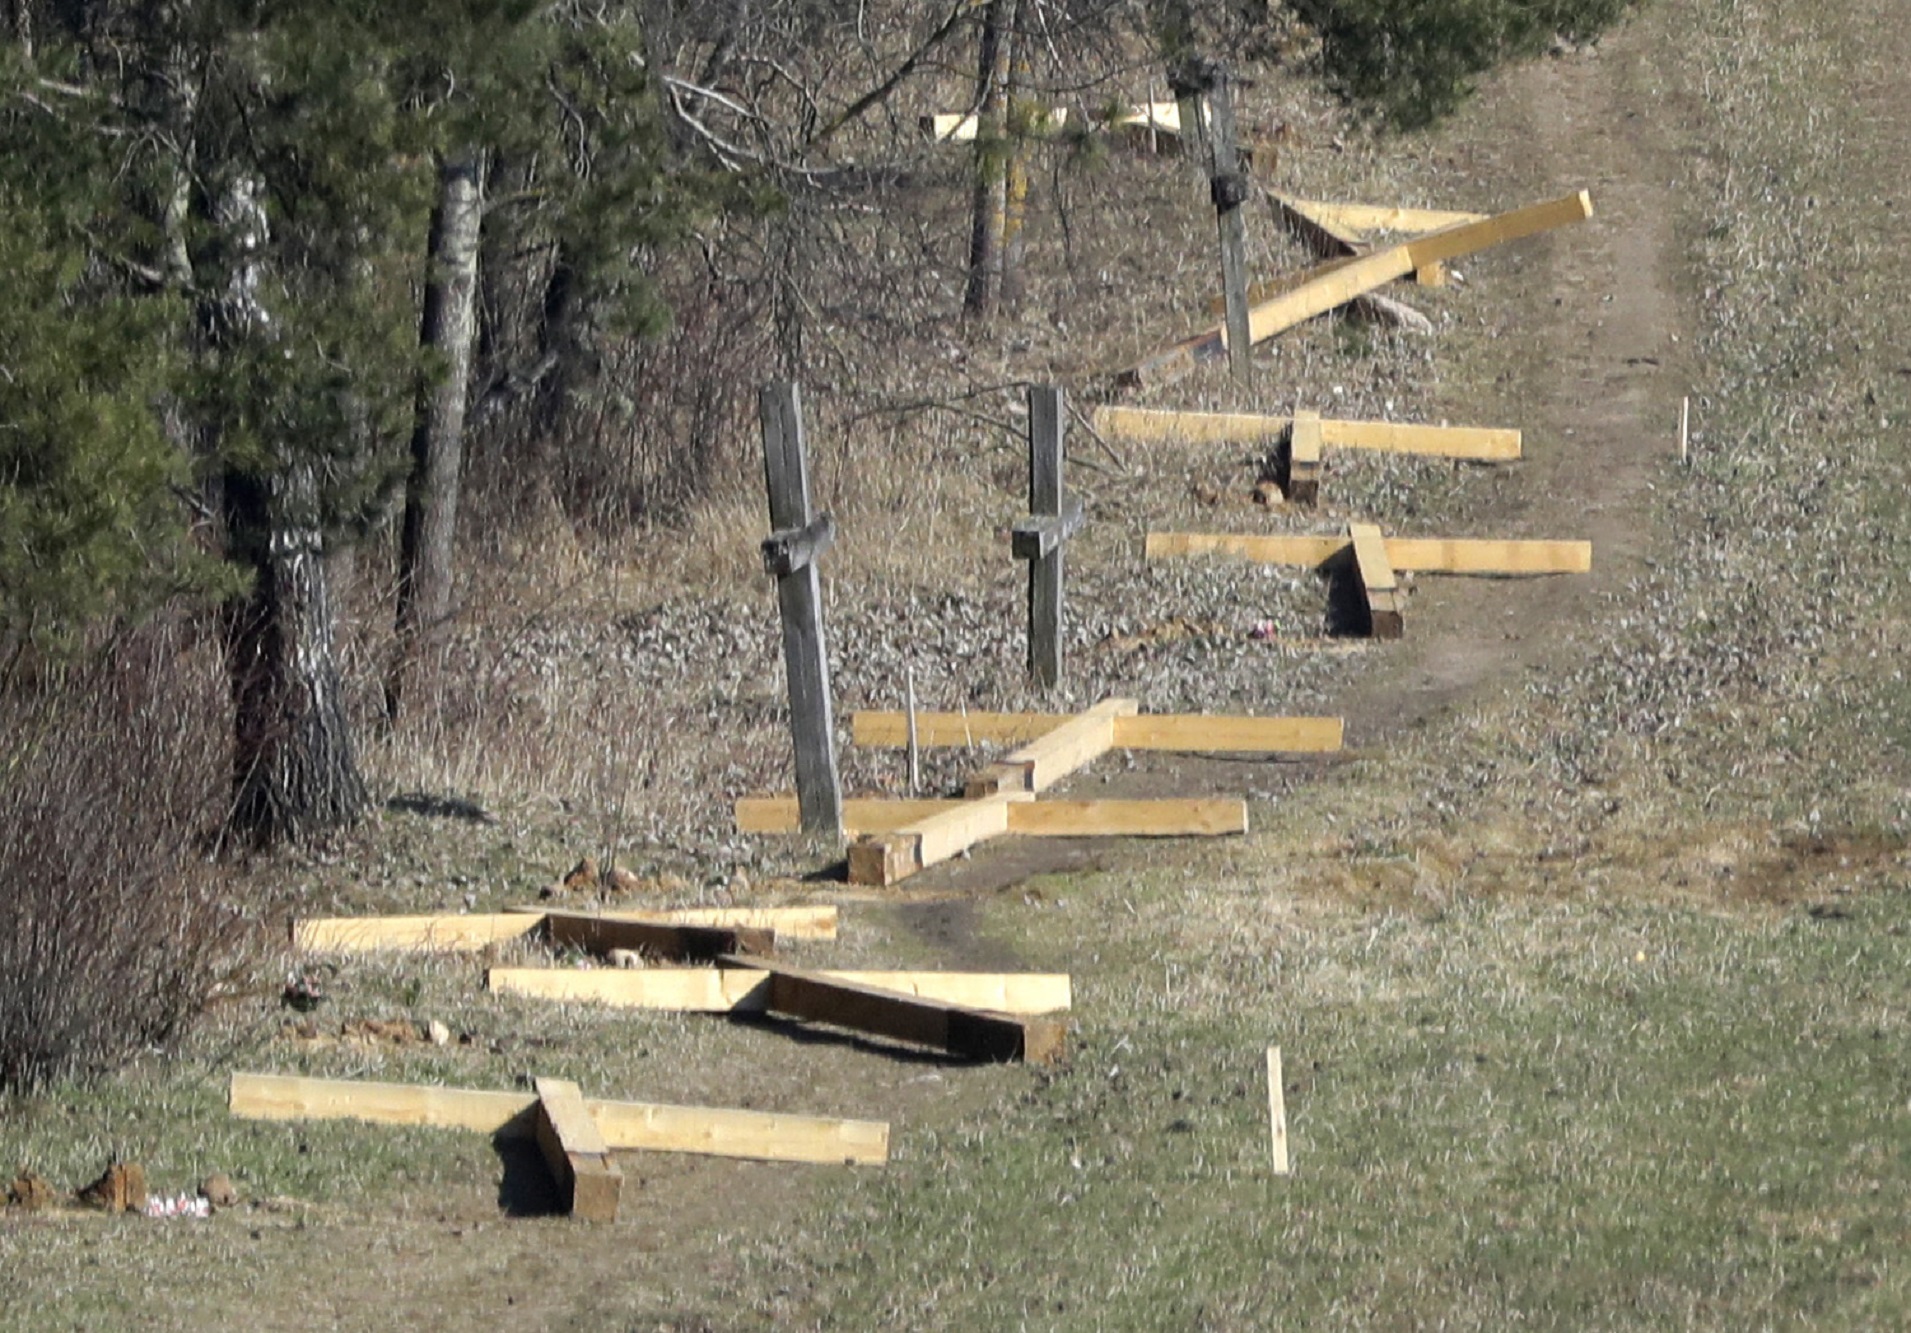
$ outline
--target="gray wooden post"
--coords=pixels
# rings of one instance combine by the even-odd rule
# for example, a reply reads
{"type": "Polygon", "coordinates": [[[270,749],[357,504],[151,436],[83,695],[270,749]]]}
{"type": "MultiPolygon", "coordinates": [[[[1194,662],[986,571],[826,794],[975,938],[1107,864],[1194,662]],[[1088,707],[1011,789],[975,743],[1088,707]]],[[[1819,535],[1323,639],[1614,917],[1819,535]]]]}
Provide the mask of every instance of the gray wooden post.
{"type": "Polygon", "coordinates": [[[1016,558],[1029,560],[1029,671],[1037,686],[1050,689],[1060,681],[1064,543],[1084,522],[1080,500],[1066,495],[1062,477],[1064,409],[1063,390],[1054,386],[1030,386],[1029,395],[1030,486],[1029,491],[1030,518],[1018,521],[1013,528],[1013,551],[1016,558]]]}
{"type": "Polygon", "coordinates": [[[812,516],[799,397],[795,383],[775,382],[763,386],[759,396],[772,535],[761,544],[765,570],[776,577],[789,691],[801,827],[807,832],[841,834],[842,824],[840,783],[837,768],[817,561],[833,540],[833,523],[828,515],[812,516]]]}
{"type": "Polygon", "coordinates": [[[1250,377],[1252,352],[1247,299],[1245,218],[1242,208],[1250,196],[1249,179],[1241,170],[1228,73],[1223,65],[1192,61],[1182,77],[1184,86],[1204,86],[1207,91],[1211,156],[1210,195],[1217,214],[1228,351],[1233,375],[1245,384],[1250,377]]]}

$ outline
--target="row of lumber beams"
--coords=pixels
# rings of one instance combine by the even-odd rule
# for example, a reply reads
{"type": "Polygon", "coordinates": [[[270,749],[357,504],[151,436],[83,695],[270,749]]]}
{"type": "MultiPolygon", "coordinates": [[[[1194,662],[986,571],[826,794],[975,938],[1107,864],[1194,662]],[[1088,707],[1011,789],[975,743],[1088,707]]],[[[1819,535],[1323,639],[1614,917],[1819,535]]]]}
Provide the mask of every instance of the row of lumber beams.
{"type": "Polygon", "coordinates": [[[839,980],[827,974],[744,957],[718,959],[722,966],[766,973],[769,982],[765,1005],[771,1013],[840,1027],[934,1048],[966,1059],[1052,1063],[1065,1054],[1066,1020],[996,1012],[839,980]]]}
{"type": "MultiPolygon", "coordinates": [[[[1112,748],[1186,752],[1311,753],[1340,750],[1343,740],[1343,721],[1333,717],[1263,717],[1192,714],[1136,714],[1116,716],[1112,748]]],[[[917,712],[914,717],[919,744],[926,747],[1024,743],[1042,737],[1072,719],[1064,714],[977,712],[917,712]]],[[[899,747],[906,743],[909,713],[859,710],[852,715],[852,742],[865,747],[899,747]]]]}
{"type": "MultiPolygon", "coordinates": [[[[1235,798],[1167,798],[1142,800],[1021,800],[1008,803],[1006,835],[1041,837],[1161,837],[1220,836],[1247,832],[1246,803],[1235,798]]],[[[844,806],[844,832],[853,837],[897,832],[931,817],[974,803],[955,799],[849,799],[844,806]]],[[[794,833],[800,828],[794,796],[741,797],[734,806],[737,832],[748,834],[794,833]]]]}
{"type": "MultiPolygon", "coordinates": [[[[349,953],[389,951],[478,952],[493,946],[545,933],[549,908],[528,906],[503,913],[415,915],[304,919],[292,923],[292,946],[298,951],[319,953],[349,953]]],[[[655,925],[730,928],[770,932],[782,938],[824,940],[837,938],[838,910],[834,904],[763,908],[707,908],[598,913],[607,920],[655,925]]]]}
{"type": "MultiPolygon", "coordinates": [[[[664,968],[630,969],[498,968],[488,970],[487,985],[492,992],[558,1002],[578,1002],[657,1011],[715,1013],[762,1013],[771,1011],[773,990],[769,974],[758,968],[664,968]]],[[[831,969],[814,974],[853,987],[871,988],[952,1005],[1009,1014],[1044,1014],[1069,1009],[1072,999],[1071,978],[1066,974],[843,970],[831,969]]]]}
{"type": "MultiPolygon", "coordinates": [[[[609,1151],[656,1151],[799,1163],[883,1164],[888,1159],[888,1123],[720,1108],[584,1099],[583,1106],[609,1151]]],[[[230,1079],[229,1110],[236,1117],[260,1120],[348,1119],[374,1123],[453,1128],[507,1138],[536,1138],[538,1094],[519,1091],[490,1091],[235,1072],[230,1079]]]]}
{"type": "MultiPolygon", "coordinates": [[[[1430,539],[1384,538],[1385,557],[1394,571],[1501,576],[1529,576],[1590,572],[1592,543],[1583,541],[1430,539]]],[[[1150,560],[1212,554],[1229,555],[1255,562],[1318,567],[1347,552],[1352,540],[1344,535],[1276,535],[1152,532],[1146,536],[1145,555],[1150,560]]]]}
{"type": "Polygon", "coordinates": [[[533,1080],[538,1099],[535,1111],[535,1137],[556,1184],[564,1213],[590,1221],[615,1222],[624,1180],[602,1133],[586,1106],[579,1086],[573,1081],[540,1077],[533,1080]]]}
{"type": "MultiPolygon", "coordinates": [[[[1280,292],[1252,306],[1249,319],[1249,340],[1257,343],[1418,270],[1588,218],[1593,213],[1589,192],[1583,192],[1448,228],[1349,258],[1332,260],[1307,273],[1280,292]]],[[[1189,336],[1117,375],[1122,385],[1145,386],[1165,382],[1191,370],[1199,362],[1215,360],[1226,354],[1225,326],[1216,325],[1189,336]]]]}
{"type": "MultiPolygon", "coordinates": [[[[1321,445],[1489,462],[1513,460],[1521,457],[1522,433],[1517,429],[1461,427],[1318,417],[1321,445]]],[[[1096,431],[1107,439],[1141,442],[1177,440],[1201,443],[1249,443],[1287,436],[1297,416],[1146,409],[1103,405],[1094,410],[1089,420],[1096,431]]]]}

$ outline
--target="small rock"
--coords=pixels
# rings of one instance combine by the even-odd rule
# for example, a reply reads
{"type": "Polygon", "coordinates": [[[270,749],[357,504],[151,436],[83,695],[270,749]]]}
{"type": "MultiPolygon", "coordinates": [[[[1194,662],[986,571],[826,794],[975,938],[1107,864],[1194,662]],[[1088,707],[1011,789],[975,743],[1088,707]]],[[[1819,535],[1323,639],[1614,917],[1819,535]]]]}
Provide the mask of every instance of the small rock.
{"type": "Polygon", "coordinates": [[[450,1044],[453,1035],[447,1025],[437,1020],[431,1020],[426,1025],[426,1035],[432,1044],[438,1046],[446,1046],[450,1044]]]}
{"type": "Polygon", "coordinates": [[[143,1167],[136,1163],[113,1162],[100,1178],[79,1192],[78,1199],[83,1204],[113,1213],[143,1210],[148,1196],[143,1167]]]}
{"type": "Polygon", "coordinates": [[[598,887],[600,880],[600,870],[595,858],[585,856],[563,877],[562,886],[566,891],[576,892],[592,890],[598,887]]]}
{"type": "Polygon", "coordinates": [[[8,1188],[6,1199],[8,1205],[28,1211],[40,1211],[52,1206],[56,1198],[56,1192],[51,1183],[37,1173],[23,1169],[8,1188]]]}
{"type": "Polygon", "coordinates": [[[648,886],[645,880],[633,872],[622,867],[614,867],[604,875],[603,880],[606,889],[613,894],[632,894],[645,890],[648,886]]]}
{"type": "Polygon", "coordinates": [[[204,1180],[198,1188],[198,1196],[204,1199],[215,1209],[233,1208],[240,1200],[237,1191],[228,1175],[222,1172],[215,1172],[204,1180]]]}
{"type": "Polygon", "coordinates": [[[647,961],[639,951],[614,947],[607,952],[607,959],[615,967],[625,969],[642,969],[648,966],[647,961]]]}

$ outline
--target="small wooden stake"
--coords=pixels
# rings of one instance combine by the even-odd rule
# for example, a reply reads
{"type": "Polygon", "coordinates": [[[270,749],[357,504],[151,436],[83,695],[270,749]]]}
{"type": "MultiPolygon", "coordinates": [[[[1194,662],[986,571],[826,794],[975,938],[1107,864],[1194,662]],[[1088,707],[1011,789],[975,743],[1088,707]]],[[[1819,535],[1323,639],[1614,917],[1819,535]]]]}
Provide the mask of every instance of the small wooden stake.
{"type": "Polygon", "coordinates": [[[907,718],[907,768],[908,790],[912,798],[918,794],[920,782],[920,750],[918,740],[916,716],[917,711],[912,672],[905,670],[905,683],[907,718]]]}
{"type": "Polygon", "coordinates": [[[1290,1166],[1284,1098],[1281,1050],[1279,1046],[1269,1046],[1266,1055],[1271,1136],[1272,1169],[1275,1175],[1290,1175],[1290,1166]]]}
{"type": "Polygon", "coordinates": [[[795,383],[777,382],[762,386],[760,404],[772,537],[764,543],[765,558],[777,580],[795,752],[796,778],[805,832],[840,834],[841,794],[834,743],[832,711],[816,557],[828,543],[829,516],[819,521],[812,515],[799,396],[795,383]]]}
{"type": "Polygon", "coordinates": [[[1680,460],[1682,465],[1689,463],[1689,396],[1682,399],[1679,434],[1680,460]]]}

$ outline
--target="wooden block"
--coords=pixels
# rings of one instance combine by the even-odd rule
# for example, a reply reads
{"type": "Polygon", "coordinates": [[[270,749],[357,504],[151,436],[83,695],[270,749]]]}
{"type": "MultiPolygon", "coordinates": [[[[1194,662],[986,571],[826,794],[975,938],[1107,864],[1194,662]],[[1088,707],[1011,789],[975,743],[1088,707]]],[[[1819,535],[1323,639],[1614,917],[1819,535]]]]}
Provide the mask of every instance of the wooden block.
{"type": "Polygon", "coordinates": [[[1290,1167],[1285,1109],[1281,1049],[1277,1046],[1271,1046],[1267,1048],[1266,1061],[1270,1118],[1272,1169],[1277,1176],[1290,1174],[1290,1167]]]}
{"type": "MultiPolygon", "coordinates": [[[[686,968],[616,969],[492,968],[486,982],[492,992],[560,1002],[577,1002],[672,1012],[764,1012],[770,1008],[769,974],[753,969],[686,968]]],[[[818,974],[856,986],[873,987],[946,1003],[1012,1014],[1036,1014],[1068,1009],[1072,998],[1068,974],[1043,974],[849,970],[827,969],[818,974]]]]}
{"type": "Polygon", "coordinates": [[[1008,791],[1040,792],[1113,748],[1115,718],[1135,715],[1139,706],[1133,699],[1110,699],[1102,702],[1022,746],[970,782],[967,792],[971,799],[1008,791]]]}
{"type": "Polygon", "coordinates": [[[710,926],[664,923],[600,914],[551,910],[544,913],[546,935],[554,945],[575,947],[601,956],[613,949],[629,949],[673,960],[707,961],[721,954],[744,952],[774,954],[774,931],[744,926],[710,926]]]}
{"type": "MultiPolygon", "coordinates": [[[[888,1126],[884,1123],[737,1110],[587,1099],[585,1105],[612,1151],[666,1151],[775,1161],[882,1163],[887,1157],[888,1126]]],[[[230,1079],[229,1108],[234,1116],[262,1120],[351,1119],[367,1122],[452,1128],[512,1138],[534,1138],[536,1095],[522,1092],[487,1091],[240,1073],[230,1079]]]]}
{"type": "Polygon", "coordinates": [[[936,1048],[961,1057],[985,1060],[1024,1060],[1035,1064],[1059,1059],[1065,1048],[1066,1023],[1062,1020],[1004,1014],[958,1006],[878,988],[854,985],[782,964],[763,965],[748,958],[719,959],[722,965],[767,971],[771,979],[769,1008],[776,1013],[936,1048]]]}
{"type": "Polygon", "coordinates": [[[528,935],[541,927],[538,918],[510,914],[434,915],[309,919],[292,923],[292,946],[304,952],[349,953],[400,950],[435,952],[473,952],[528,935]]]}
{"type": "Polygon", "coordinates": [[[1322,443],[1331,446],[1484,461],[1516,459],[1521,456],[1522,433],[1516,429],[1495,429],[1438,426],[1402,423],[1322,419],[1322,443]]]}
{"type": "Polygon", "coordinates": [[[1151,560],[1210,554],[1229,555],[1260,563],[1283,564],[1319,567],[1347,547],[1343,537],[1150,532],[1145,539],[1145,558],[1151,560]]]}
{"type": "Polygon", "coordinates": [[[1404,621],[1399,588],[1388,555],[1386,543],[1377,525],[1351,522],[1349,529],[1357,576],[1360,582],[1369,617],[1369,635],[1377,639],[1396,640],[1402,636],[1404,621]]]}
{"type": "Polygon", "coordinates": [[[989,796],[965,800],[942,809],[889,834],[863,840],[851,847],[849,861],[850,882],[885,887],[928,867],[950,859],[978,843],[1009,832],[1008,805],[1034,799],[1031,792],[1005,791],[989,796]]]}
{"type": "Polygon", "coordinates": [[[622,1188],[622,1175],[601,1132],[586,1108],[580,1089],[573,1081],[536,1077],[533,1084],[537,1094],[536,1139],[559,1188],[559,1196],[567,1213],[588,1221],[615,1222],[622,1188]]]}
{"type": "Polygon", "coordinates": [[[1515,541],[1388,538],[1386,545],[1390,562],[1395,570],[1510,576],[1590,572],[1592,552],[1590,541],[1515,541]]]}
{"type": "Polygon", "coordinates": [[[1317,500],[1322,464],[1322,420],[1317,412],[1297,411],[1293,417],[1288,436],[1288,500],[1298,503],[1313,503],[1317,500]]]}
{"type": "Polygon", "coordinates": [[[851,845],[847,857],[847,874],[849,883],[868,886],[886,887],[897,883],[924,868],[920,853],[920,840],[916,835],[899,830],[888,834],[868,836],[851,845]]]}
{"type": "Polygon", "coordinates": [[[1417,285],[1433,288],[1444,287],[1448,282],[1447,268],[1444,263],[1434,263],[1415,270],[1414,279],[1417,285]]]}

